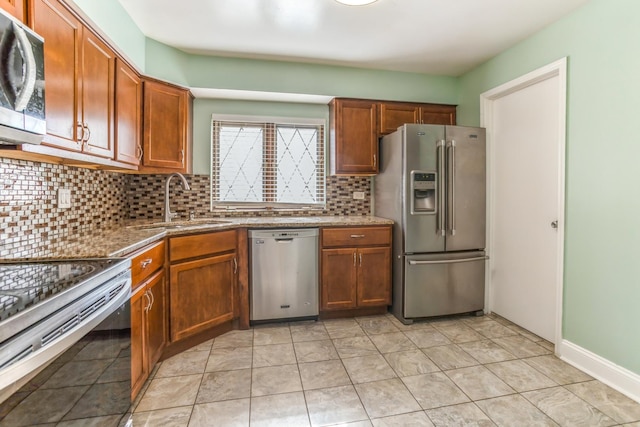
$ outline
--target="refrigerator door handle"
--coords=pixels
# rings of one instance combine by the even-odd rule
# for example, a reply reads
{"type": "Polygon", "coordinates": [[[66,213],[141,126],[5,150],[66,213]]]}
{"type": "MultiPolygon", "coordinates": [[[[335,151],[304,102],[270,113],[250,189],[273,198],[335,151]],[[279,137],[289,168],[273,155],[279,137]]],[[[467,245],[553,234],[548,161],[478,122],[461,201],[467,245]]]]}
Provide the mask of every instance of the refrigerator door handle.
{"type": "Polygon", "coordinates": [[[437,144],[437,158],[438,178],[437,223],[437,235],[446,236],[445,213],[444,205],[445,201],[445,177],[444,173],[445,169],[445,140],[440,140],[437,144]]]}
{"type": "Polygon", "coordinates": [[[448,177],[449,190],[450,196],[448,202],[448,213],[449,219],[448,223],[450,235],[453,236],[456,234],[456,209],[455,202],[456,198],[455,193],[456,157],[455,149],[456,145],[455,140],[452,140],[447,143],[448,157],[449,162],[448,177]]]}
{"type": "Polygon", "coordinates": [[[487,256],[482,256],[480,257],[476,257],[460,259],[438,260],[426,261],[410,260],[407,262],[411,265],[425,265],[444,264],[448,264],[468,262],[479,261],[483,260],[487,260],[490,258],[487,256]]]}

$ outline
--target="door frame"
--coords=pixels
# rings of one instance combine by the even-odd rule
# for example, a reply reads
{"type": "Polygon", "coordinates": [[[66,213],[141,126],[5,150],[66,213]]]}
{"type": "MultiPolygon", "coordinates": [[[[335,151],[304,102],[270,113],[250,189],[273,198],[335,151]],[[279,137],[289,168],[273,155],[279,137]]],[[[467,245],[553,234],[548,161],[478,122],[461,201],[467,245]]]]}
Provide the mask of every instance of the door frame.
{"type": "Polygon", "coordinates": [[[485,92],[480,95],[480,125],[486,128],[487,136],[487,191],[487,255],[489,255],[489,267],[486,272],[485,312],[492,312],[491,299],[493,289],[491,279],[491,272],[495,261],[491,256],[495,241],[493,230],[495,230],[495,172],[492,167],[495,162],[495,153],[493,137],[493,107],[496,100],[551,78],[558,77],[558,89],[557,98],[559,115],[558,120],[558,188],[557,208],[558,214],[557,242],[558,248],[558,253],[556,277],[556,307],[555,344],[557,352],[562,339],[563,287],[565,226],[565,184],[566,162],[565,158],[566,142],[566,128],[567,58],[565,57],[485,92]]]}

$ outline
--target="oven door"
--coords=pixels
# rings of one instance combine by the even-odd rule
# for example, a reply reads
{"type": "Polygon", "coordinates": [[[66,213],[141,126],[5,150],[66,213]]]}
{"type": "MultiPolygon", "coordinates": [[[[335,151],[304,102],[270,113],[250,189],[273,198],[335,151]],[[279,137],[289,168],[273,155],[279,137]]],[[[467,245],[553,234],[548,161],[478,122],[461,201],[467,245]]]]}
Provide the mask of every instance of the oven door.
{"type": "Polygon", "coordinates": [[[0,390],[0,425],[34,425],[72,421],[86,425],[126,425],[131,419],[131,398],[130,317],[129,299],[130,295],[130,274],[128,270],[86,297],[79,300],[13,338],[4,342],[0,348],[0,390]],[[41,344],[40,348],[34,349],[36,341],[41,344]]]}

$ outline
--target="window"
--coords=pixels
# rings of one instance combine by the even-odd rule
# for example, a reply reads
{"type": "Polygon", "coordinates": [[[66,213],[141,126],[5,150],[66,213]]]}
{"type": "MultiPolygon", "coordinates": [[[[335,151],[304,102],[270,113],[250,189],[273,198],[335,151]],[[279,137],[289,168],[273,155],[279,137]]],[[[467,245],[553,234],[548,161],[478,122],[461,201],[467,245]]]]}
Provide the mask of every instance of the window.
{"type": "Polygon", "coordinates": [[[259,122],[231,120],[219,120],[214,116],[212,123],[212,157],[211,190],[212,208],[232,207],[245,208],[279,207],[284,208],[323,208],[325,201],[324,134],[324,124],[316,120],[293,123],[284,120],[259,122]]]}

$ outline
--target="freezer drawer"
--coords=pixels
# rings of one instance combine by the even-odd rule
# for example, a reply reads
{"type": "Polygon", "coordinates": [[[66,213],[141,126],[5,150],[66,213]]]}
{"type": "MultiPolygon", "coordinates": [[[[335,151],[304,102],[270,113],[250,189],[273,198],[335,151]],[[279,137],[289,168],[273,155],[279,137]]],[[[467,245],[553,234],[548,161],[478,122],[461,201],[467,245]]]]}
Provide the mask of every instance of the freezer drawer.
{"type": "Polygon", "coordinates": [[[249,230],[251,266],[250,320],[254,321],[319,316],[318,292],[318,229],[288,229],[284,230],[249,230]]]}
{"type": "Polygon", "coordinates": [[[404,307],[403,314],[406,319],[465,313],[484,309],[485,254],[483,251],[406,256],[404,260],[404,307]]]}

